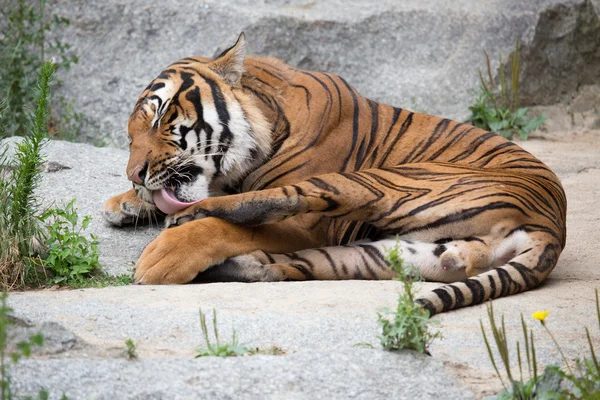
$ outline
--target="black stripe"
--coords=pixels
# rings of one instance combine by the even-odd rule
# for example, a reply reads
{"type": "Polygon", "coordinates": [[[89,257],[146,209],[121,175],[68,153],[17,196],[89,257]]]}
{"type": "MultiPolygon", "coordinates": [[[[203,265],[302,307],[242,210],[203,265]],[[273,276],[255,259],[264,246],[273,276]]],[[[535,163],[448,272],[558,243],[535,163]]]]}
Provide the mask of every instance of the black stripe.
{"type": "Polygon", "coordinates": [[[552,244],[547,244],[539,258],[538,263],[534,269],[536,271],[542,273],[546,273],[546,271],[553,269],[556,264],[558,260],[559,252],[558,245],[552,244]]]}
{"type": "Polygon", "coordinates": [[[320,248],[316,248],[315,250],[323,255],[327,260],[330,266],[333,271],[336,278],[339,279],[339,274],[337,268],[333,259],[329,253],[325,250],[320,248]]]}
{"type": "MultiPolygon", "coordinates": [[[[431,292],[435,294],[436,294],[441,301],[443,305],[442,311],[445,311],[450,309],[452,305],[452,298],[448,292],[443,287],[441,288],[435,289],[431,292]]],[[[449,286],[453,286],[451,285],[446,285],[449,286]]]]}
{"type": "Polygon", "coordinates": [[[153,92],[165,87],[165,83],[163,82],[156,82],[155,84],[154,82],[150,88],[150,91],[153,92]]]}
{"type": "Polygon", "coordinates": [[[465,304],[465,300],[464,296],[462,292],[459,288],[454,285],[449,285],[449,287],[453,290],[455,298],[454,308],[458,308],[464,305],[465,304]]]}
{"type": "Polygon", "coordinates": [[[517,210],[526,216],[528,216],[521,208],[510,203],[498,201],[490,203],[484,206],[469,208],[446,216],[426,225],[412,228],[405,231],[400,232],[401,234],[405,234],[428,229],[433,229],[445,225],[471,219],[487,211],[502,209],[513,209],[517,210]]]}
{"type": "Polygon", "coordinates": [[[387,268],[389,264],[388,263],[385,259],[384,257],[377,248],[371,245],[359,245],[358,247],[362,248],[365,253],[371,258],[378,267],[383,268],[387,268]]]}
{"type": "Polygon", "coordinates": [[[475,241],[480,242],[484,244],[486,244],[485,241],[479,238],[471,236],[472,237],[468,237],[460,239],[461,240],[467,242],[475,241]]]}
{"type": "Polygon", "coordinates": [[[223,153],[214,156],[216,170],[216,174],[220,173],[222,159],[227,152],[233,140],[233,135],[229,127],[230,116],[227,107],[223,94],[216,82],[204,76],[203,79],[207,82],[210,87],[214,103],[222,129],[219,139],[219,147],[217,151],[219,153],[223,153]]]}
{"type": "Polygon", "coordinates": [[[472,294],[472,304],[478,304],[482,303],[485,299],[485,292],[484,287],[478,279],[473,278],[467,279],[461,282],[465,284],[472,294]]]}
{"type": "MultiPolygon", "coordinates": [[[[400,127],[398,132],[394,135],[394,139],[392,143],[388,146],[388,150],[386,152],[381,161],[381,165],[385,165],[387,159],[392,152],[397,149],[397,143],[405,133],[412,124],[413,120],[414,113],[410,112],[409,113],[406,118],[400,127]]],[[[397,110],[400,112],[403,110],[399,109],[397,110]]],[[[396,108],[395,110],[394,112],[396,112],[396,108]]]]}
{"type": "Polygon", "coordinates": [[[533,288],[539,284],[539,279],[533,275],[532,271],[524,265],[520,263],[516,262],[509,262],[508,264],[514,267],[519,273],[524,281],[527,288],[533,288]]]}
{"type": "Polygon", "coordinates": [[[495,299],[496,297],[496,285],[495,280],[492,275],[488,275],[488,279],[490,288],[490,297],[491,299],[495,299]]]}
{"type": "Polygon", "coordinates": [[[433,252],[434,256],[439,257],[447,250],[447,247],[445,245],[441,244],[436,247],[433,252]]]}
{"type": "Polygon", "coordinates": [[[196,119],[191,128],[196,132],[197,142],[198,149],[200,150],[200,133],[204,130],[206,137],[206,144],[207,148],[203,150],[205,154],[211,153],[212,143],[211,145],[212,138],[213,128],[208,124],[204,121],[203,114],[203,109],[200,92],[199,88],[197,86],[192,89],[186,93],[185,97],[194,107],[196,115],[196,119]]]}
{"type": "Polygon", "coordinates": [[[348,164],[355,150],[357,144],[359,132],[359,108],[358,99],[354,91],[351,87],[344,79],[340,77],[340,79],[352,96],[354,109],[353,114],[352,142],[350,150],[347,155],[344,161],[342,166],[341,171],[347,170],[348,164]]]}
{"type": "Polygon", "coordinates": [[[342,100],[341,93],[340,89],[338,85],[335,81],[329,74],[325,73],[325,75],[331,82],[334,86],[336,90],[338,98],[338,122],[342,121],[341,120],[342,112],[342,100]]]}
{"type": "Polygon", "coordinates": [[[463,160],[467,158],[476,152],[479,147],[489,139],[497,137],[497,135],[491,132],[487,132],[477,137],[467,148],[469,150],[460,154],[447,161],[452,163],[463,160]]]}
{"type": "Polygon", "coordinates": [[[297,269],[300,272],[304,275],[307,280],[314,280],[314,277],[312,273],[303,266],[301,264],[297,264],[291,263],[290,266],[297,269]]]}
{"type": "Polygon", "coordinates": [[[513,280],[508,271],[500,267],[495,269],[500,279],[501,287],[500,298],[509,295],[512,291],[514,285],[516,288],[516,292],[521,292],[521,285],[513,280]]]}
{"type": "Polygon", "coordinates": [[[320,178],[314,177],[309,179],[308,180],[307,182],[313,185],[322,190],[332,193],[336,195],[340,195],[340,191],[336,188],[320,178]]]}

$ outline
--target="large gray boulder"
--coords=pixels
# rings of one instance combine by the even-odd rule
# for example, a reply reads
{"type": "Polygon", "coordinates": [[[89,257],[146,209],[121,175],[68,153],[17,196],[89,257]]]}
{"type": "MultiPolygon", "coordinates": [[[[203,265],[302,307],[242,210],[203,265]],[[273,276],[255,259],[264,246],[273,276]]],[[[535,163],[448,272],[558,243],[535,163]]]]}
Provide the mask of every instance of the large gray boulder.
{"type": "Polygon", "coordinates": [[[216,49],[230,45],[240,31],[246,31],[251,54],[276,56],[298,67],[332,72],[343,76],[364,95],[378,101],[456,119],[465,119],[479,85],[477,70],[484,67],[483,49],[493,56],[493,67],[497,67],[496,56],[500,53],[507,55],[513,50],[515,41],[520,40],[526,47],[531,44],[531,62],[527,62],[524,71],[526,99],[536,104],[552,104],[566,100],[574,90],[596,76],[599,69],[594,20],[600,1],[568,0],[540,0],[536,1],[492,0],[484,2],[419,0],[366,2],[358,0],[333,0],[318,2],[304,0],[246,1],[218,0],[198,2],[174,1],[170,2],[109,0],[100,2],[53,0],[52,11],[71,19],[72,25],[61,34],[80,56],[80,62],[63,75],[62,95],[76,100],[76,108],[89,119],[83,136],[86,141],[102,141],[122,147],[126,145],[125,129],[128,115],[141,91],[163,68],[176,59],[192,55],[212,56],[216,49]],[[546,60],[557,55],[569,63],[572,55],[584,53],[569,70],[575,72],[588,61],[595,63],[585,67],[596,74],[559,73],[546,60]],[[561,96],[547,96],[548,87],[556,87],[561,96]],[[561,52],[555,53],[552,43],[559,36],[561,52]]]}

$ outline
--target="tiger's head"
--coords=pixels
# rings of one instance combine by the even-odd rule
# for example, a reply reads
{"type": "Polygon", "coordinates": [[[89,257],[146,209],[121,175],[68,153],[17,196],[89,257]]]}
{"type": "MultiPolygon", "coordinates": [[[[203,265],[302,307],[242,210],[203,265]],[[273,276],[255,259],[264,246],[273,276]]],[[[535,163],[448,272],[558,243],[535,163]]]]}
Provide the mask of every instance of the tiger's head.
{"type": "Polygon", "coordinates": [[[126,172],[140,198],[152,204],[152,192],[163,189],[169,190],[181,202],[191,202],[200,200],[218,192],[221,187],[234,184],[263,161],[269,154],[271,145],[270,126],[261,112],[253,103],[241,85],[246,48],[243,32],[235,44],[214,59],[191,57],[174,62],[147,86],[137,102],[128,122],[128,135],[130,143],[130,156],[126,172]]]}

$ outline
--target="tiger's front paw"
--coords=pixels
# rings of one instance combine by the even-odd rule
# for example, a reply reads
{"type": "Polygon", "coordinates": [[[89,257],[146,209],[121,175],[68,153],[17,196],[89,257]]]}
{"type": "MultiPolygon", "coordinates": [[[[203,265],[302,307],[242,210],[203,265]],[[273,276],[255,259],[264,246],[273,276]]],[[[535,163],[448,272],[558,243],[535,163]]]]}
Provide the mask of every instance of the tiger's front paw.
{"type": "Polygon", "coordinates": [[[211,266],[223,261],[225,257],[218,258],[218,246],[215,242],[210,224],[201,220],[162,231],[160,235],[145,248],[136,265],[136,270],[134,278],[134,284],[181,284],[190,282],[201,272],[211,266]]]}
{"type": "Polygon", "coordinates": [[[207,217],[206,212],[206,208],[209,204],[211,199],[206,199],[201,202],[194,204],[176,213],[168,215],[166,219],[166,224],[167,228],[176,226],[180,226],[188,222],[195,220],[201,219],[207,217]]]}
{"type": "Polygon", "coordinates": [[[107,200],[104,205],[102,214],[104,219],[111,224],[119,227],[149,221],[163,215],[154,205],[143,200],[137,196],[135,190],[130,190],[124,193],[107,200]]]}

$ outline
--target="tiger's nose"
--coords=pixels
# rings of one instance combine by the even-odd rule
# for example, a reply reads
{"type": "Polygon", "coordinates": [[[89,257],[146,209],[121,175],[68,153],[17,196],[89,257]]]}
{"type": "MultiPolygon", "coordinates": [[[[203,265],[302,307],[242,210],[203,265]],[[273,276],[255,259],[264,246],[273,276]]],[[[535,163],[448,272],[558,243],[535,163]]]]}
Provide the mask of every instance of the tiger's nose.
{"type": "Polygon", "coordinates": [[[144,180],[146,176],[148,169],[148,165],[149,165],[148,161],[146,161],[143,166],[137,166],[128,177],[130,180],[138,184],[143,185],[144,180]]]}

